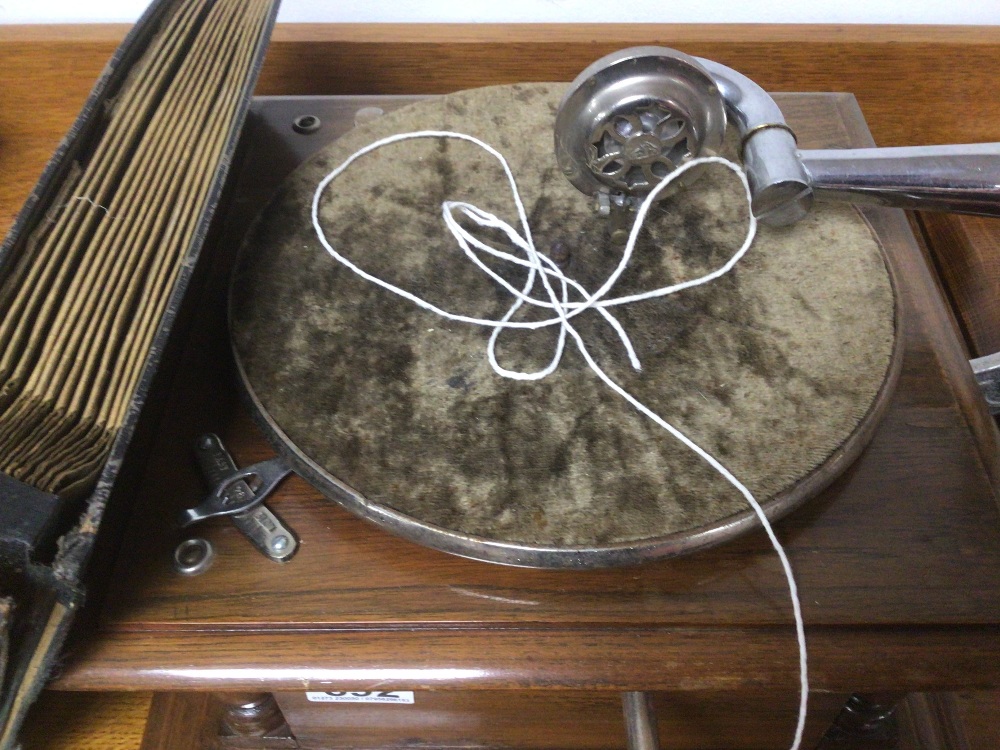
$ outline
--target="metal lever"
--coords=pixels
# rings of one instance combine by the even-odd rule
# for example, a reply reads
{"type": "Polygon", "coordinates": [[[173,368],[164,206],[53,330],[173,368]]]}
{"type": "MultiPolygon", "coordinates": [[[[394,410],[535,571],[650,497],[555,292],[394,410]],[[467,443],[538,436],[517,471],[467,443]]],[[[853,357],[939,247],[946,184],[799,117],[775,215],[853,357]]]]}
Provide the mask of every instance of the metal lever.
{"type": "Polygon", "coordinates": [[[219,438],[213,434],[206,434],[197,441],[195,451],[200,466],[212,491],[197,507],[182,511],[179,521],[182,528],[211,517],[230,516],[237,527],[254,545],[259,551],[272,560],[284,563],[295,554],[298,544],[295,534],[282,520],[263,504],[268,495],[292,470],[280,457],[255,464],[242,470],[238,468],[219,438]]]}

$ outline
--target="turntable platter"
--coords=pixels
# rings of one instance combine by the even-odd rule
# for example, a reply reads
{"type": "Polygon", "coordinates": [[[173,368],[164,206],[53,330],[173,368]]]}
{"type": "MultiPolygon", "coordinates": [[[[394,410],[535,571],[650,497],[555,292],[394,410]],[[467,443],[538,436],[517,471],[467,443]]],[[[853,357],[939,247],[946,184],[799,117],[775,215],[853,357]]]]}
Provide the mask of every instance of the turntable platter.
{"type": "MultiPolygon", "coordinates": [[[[295,170],[249,231],[231,285],[230,314],[234,353],[249,399],[270,438],[300,472],[333,500],[396,533],[446,551],[495,562],[546,567],[584,567],[623,564],[686,552],[723,541],[758,525],[741,496],[709,467],[605,386],[570,347],[557,371],[540,381],[514,381],[496,376],[485,358],[490,329],[445,321],[359,278],[325,254],[312,229],[308,210],[318,181],[358,149],[386,135],[417,130],[451,130],[475,135],[503,152],[518,182],[536,244],[585,287],[596,290],[618,262],[623,246],[612,225],[559,173],[552,147],[552,123],[563,85],[535,84],[476,89],[414,104],[357,127],[295,170]]],[[[863,449],[882,413],[899,371],[901,333],[891,271],[880,244],[856,208],[821,206],[793,228],[761,228],[754,245],[730,275],[669,297],[614,308],[642,363],[642,372],[633,372],[612,329],[594,312],[580,315],[578,327],[595,358],[617,382],[716,456],[757,496],[773,518],[789,511],[837,477],[863,449]]],[[[446,309],[466,315],[498,319],[510,307],[510,296],[465,259],[441,221],[442,200],[466,200],[517,225],[511,194],[497,162],[472,144],[437,139],[395,143],[358,159],[323,193],[320,218],[330,242],[359,266],[446,309]]],[[[745,235],[746,207],[739,182],[724,169],[709,169],[693,187],[660,203],[648,218],[629,268],[616,286],[616,295],[646,290],[705,273],[728,259],[745,235]]],[[[536,370],[550,361],[556,330],[505,332],[497,354],[504,367],[536,370]]],[[[512,284],[524,279],[498,267],[512,284]]]]}

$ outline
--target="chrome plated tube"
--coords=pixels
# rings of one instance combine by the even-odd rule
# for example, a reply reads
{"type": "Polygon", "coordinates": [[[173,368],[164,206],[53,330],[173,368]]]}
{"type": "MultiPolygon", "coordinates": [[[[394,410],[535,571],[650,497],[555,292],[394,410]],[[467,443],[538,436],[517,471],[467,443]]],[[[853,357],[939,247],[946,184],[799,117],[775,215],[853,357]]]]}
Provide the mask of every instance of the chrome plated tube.
{"type": "Polygon", "coordinates": [[[715,79],[725,102],[727,113],[743,139],[743,160],[752,192],[752,211],[764,223],[781,226],[793,223],[804,217],[814,200],[837,201],[924,210],[935,210],[1000,217],[1000,143],[859,149],[799,150],[776,102],[763,89],[747,77],[719,63],[697,58],[715,79]]]}
{"type": "Polygon", "coordinates": [[[750,187],[753,214],[763,223],[779,226],[791,224],[805,217],[815,200],[835,200],[914,209],[1000,216],[1000,143],[889,148],[800,151],[779,107],[765,90],[744,75],[720,63],[660,47],[638,47],[617,51],[590,65],[571,85],[557,115],[555,144],[558,162],[573,184],[587,194],[610,194],[613,189],[635,206],[661,175],[653,167],[662,169],[674,162],[717,152],[727,122],[740,133],[740,154],[750,187]],[[641,168],[652,173],[642,180],[614,182],[619,171],[627,176],[641,168]],[[609,147],[594,139],[610,132],[614,128],[614,142],[609,147]],[[682,143],[686,154],[662,153],[682,143]],[[660,125],[668,120],[676,125],[661,132],[660,125]],[[592,158],[602,147],[607,151],[598,160],[592,158]]]}
{"type": "Polygon", "coordinates": [[[623,692],[622,699],[624,716],[627,733],[627,750],[659,750],[659,742],[656,718],[651,706],[649,695],[644,692],[623,692]]]}
{"type": "Polygon", "coordinates": [[[1000,143],[977,144],[833,150],[802,150],[800,154],[817,200],[836,200],[913,209],[946,211],[1000,217],[1000,143]]]}
{"type": "Polygon", "coordinates": [[[728,67],[707,59],[696,58],[712,76],[723,98],[730,121],[736,125],[742,141],[742,157],[751,190],[753,213],[764,222],[774,225],[792,224],[805,216],[812,205],[812,191],[809,177],[798,156],[795,138],[785,121],[780,108],[764,90],[750,79],[728,67]]]}

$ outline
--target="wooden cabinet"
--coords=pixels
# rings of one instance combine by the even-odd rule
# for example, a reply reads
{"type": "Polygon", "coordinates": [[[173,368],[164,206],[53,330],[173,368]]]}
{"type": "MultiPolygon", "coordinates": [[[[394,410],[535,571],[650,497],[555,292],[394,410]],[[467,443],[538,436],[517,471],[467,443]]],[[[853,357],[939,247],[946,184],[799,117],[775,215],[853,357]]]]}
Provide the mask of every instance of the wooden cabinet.
{"type": "MultiPolygon", "coordinates": [[[[235,395],[224,325],[225,263],[219,263],[169,398],[168,416],[145,463],[142,486],[104,598],[91,603],[94,626],[78,638],[53,686],[60,690],[155,690],[165,724],[151,726],[147,747],[181,730],[181,714],[219,722],[205,694],[222,691],[272,692],[291,733],[262,740],[224,739],[231,746],[332,748],[413,746],[624,747],[620,691],[652,691],[664,748],[787,747],[794,725],[798,666],[790,609],[778,561],[762,532],[689,557],[620,570],[573,572],[512,569],[451,557],[389,536],[331,504],[298,477],[285,482],[270,503],[303,537],[298,557],[284,567],[265,561],[226,520],[210,521],[197,532],[213,543],[218,558],[206,574],[185,579],[171,569],[171,552],[181,537],[172,519],[203,493],[190,448],[197,434],[218,431],[243,466],[272,454],[235,395]],[[310,703],[305,691],[414,691],[412,706],[310,703]]],[[[869,448],[832,486],[776,526],[799,580],[808,640],[812,690],[807,747],[815,745],[850,693],[997,687],[1000,682],[1000,526],[996,491],[1000,468],[996,429],[979,396],[952,316],[931,268],[901,212],[871,212],[870,218],[897,263],[906,323],[906,349],[899,387],[869,448]]],[[[496,29],[449,41],[422,30],[385,48],[372,29],[336,30],[334,39],[314,39],[317,30],[279,30],[262,86],[284,92],[419,93],[522,78],[566,78],[607,49],[653,39],[725,61],[767,84],[781,73],[782,89],[844,88],[865,78],[864,97],[901,85],[933,102],[941,93],[914,82],[935,43],[953,50],[953,59],[936,59],[931,79],[946,65],[996,67],[995,59],[980,59],[986,40],[967,45],[928,38],[911,46],[912,61],[901,65],[889,40],[861,34],[857,49],[881,51],[894,76],[880,76],[876,62],[828,56],[854,44],[830,31],[823,41],[755,39],[728,28],[712,40],[691,29],[612,27],[613,42],[590,43],[592,30],[496,29]],[[812,50],[823,50],[825,75],[812,50]]],[[[850,95],[812,95],[782,98],[804,147],[862,145],[870,137],[850,95]]],[[[905,126],[895,120],[894,105],[876,101],[877,128],[894,143],[927,141],[933,125],[923,110],[905,126]]],[[[970,101],[976,127],[944,112],[941,139],[987,137],[982,109],[996,104],[970,101]]]]}

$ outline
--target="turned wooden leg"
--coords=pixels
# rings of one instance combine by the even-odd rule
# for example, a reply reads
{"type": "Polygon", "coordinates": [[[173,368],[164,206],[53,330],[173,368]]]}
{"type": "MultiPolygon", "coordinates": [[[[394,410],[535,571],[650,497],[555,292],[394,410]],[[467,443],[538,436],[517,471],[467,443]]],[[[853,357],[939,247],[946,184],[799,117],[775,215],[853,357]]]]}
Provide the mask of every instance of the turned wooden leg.
{"type": "Polygon", "coordinates": [[[911,747],[915,750],[969,750],[970,746],[958,708],[954,693],[910,693],[901,704],[899,712],[902,735],[907,740],[906,747],[911,747]]]}
{"type": "Polygon", "coordinates": [[[207,750],[215,748],[220,718],[221,707],[208,693],[179,692],[175,693],[155,693],[152,700],[140,750],[207,750]]]}

